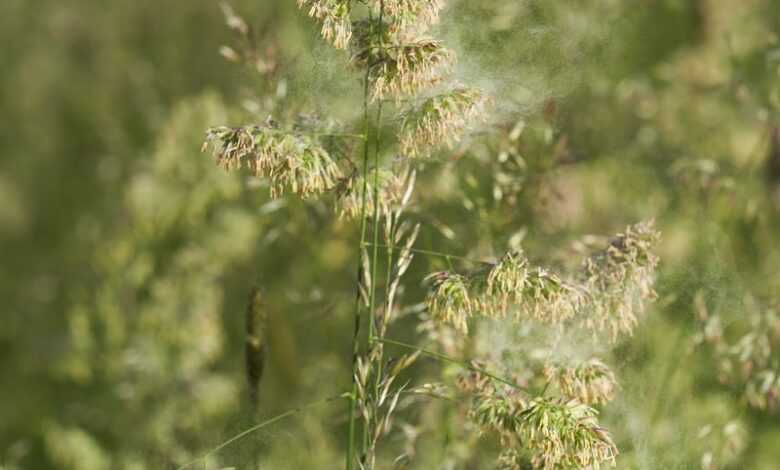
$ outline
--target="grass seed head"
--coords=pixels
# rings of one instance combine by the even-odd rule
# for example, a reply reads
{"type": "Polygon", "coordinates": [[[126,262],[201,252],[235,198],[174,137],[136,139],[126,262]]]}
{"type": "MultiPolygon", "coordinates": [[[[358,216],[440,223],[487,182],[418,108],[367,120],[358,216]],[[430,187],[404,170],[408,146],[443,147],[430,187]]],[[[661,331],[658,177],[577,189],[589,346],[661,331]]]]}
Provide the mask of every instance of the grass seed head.
{"type": "Polygon", "coordinates": [[[428,276],[425,280],[431,283],[431,289],[426,300],[428,311],[434,320],[450,324],[464,335],[468,332],[468,319],[474,314],[476,303],[470,294],[469,281],[465,276],[447,272],[437,272],[428,276]]]}
{"type": "Polygon", "coordinates": [[[544,375],[548,382],[555,383],[563,395],[571,399],[575,399],[587,405],[605,404],[613,399],[617,390],[617,381],[612,371],[602,362],[596,359],[592,359],[574,367],[567,367],[555,365],[549,365],[544,368],[544,375]]]}
{"type": "Polygon", "coordinates": [[[405,34],[394,34],[386,23],[380,24],[378,20],[363,20],[354,24],[353,29],[355,38],[352,44],[353,50],[351,61],[354,67],[363,70],[367,68],[372,100],[380,100],[390,97],[397,99],[415,95],[443,81],[443,74],[454,62],[454,53],[443,47],[440,41],[424,36],[412,36],[405,34]]]}
{"type": "Polygon", "coordinates": [[[321,34],[324,39],[338,49],[346,49],[348,46],[352,37],[351,0],[297,0],[298,7],[302,9],[308,8],[308,15],[316,19],[321,22],[321,34]]]}
{"type": "Polygon", "coordinates": [[[448,92],[425,99],[419,105],[411,107],[403,113],[399,139],[402,153],[410,157],[418,157],[430,155],[431,150],[443,145],[451,147],[461,139],[463,134],[470,125],[477,121],[485,119],[485,108],[488,100],[479,89],[465,87],[458,87],[448,92]]]}
{"type": "MultiPolygon", "coordinates": [[[[392,19],[392,28],[400,30],[406,30],[410,28],[414,28],[418,30],[424,29],[433,24],[438,23],[440,12],[443,8],[445,4],[444,0],[384,0],[383,4],[386,12],[392,19]]],[[[374,0],[376,4],[381,0],[374,0]]]]}
{"type": "Polygon", "coordinates": [[[293,192],[304,199],[333,189],[343,177],[341,170],[328,152],[313,139],[307,136],[283,132],[268,126],[247,126],[238,128],[218,127],[208,130],[203,150],[212,149],[218,165],[228,170],[235,170],[245,166],[256,176],[263,176],[269,180],[271,196],[275,198],[280,197],[287,191],[293,192]]]}

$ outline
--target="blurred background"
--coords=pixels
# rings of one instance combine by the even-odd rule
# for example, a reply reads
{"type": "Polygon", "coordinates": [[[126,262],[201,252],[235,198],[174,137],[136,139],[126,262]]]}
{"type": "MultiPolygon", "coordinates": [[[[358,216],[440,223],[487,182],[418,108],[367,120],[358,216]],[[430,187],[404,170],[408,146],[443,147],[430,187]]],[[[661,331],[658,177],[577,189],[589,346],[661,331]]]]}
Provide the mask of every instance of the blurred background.
{"type": "MultiPolygon", "coordinates": [[[[262,122],[270,115],[284,123],[305,112],[351,127],[359,117],[360,77],[348,69],[346,56],[325,46],[314,23],[289,0],[233,0],[232,7],[254,27],[258,56],[252,68],[229,62],[224,44],[239,49],[217,2],[160,0],[106,1],[3,0],[0,4],[0,294],[0,469],[176,469],[263,418],[349,389],[356,226],[335,216],[330,201],[270,200],[264,183],[217,169],[200,148],[206,127],[262,122]],[[244,368],[244,311],[253,286],[262,292],[268,346],[257,411],[249,405],[244,368]]],[[[619,399],[601,411],[621,450],[618,469],[780,469],[780,422],[775,411],[780,394],[780,140],[780,7],[776,0],[647,0],[635,1],[451,0],[435,33],[458,53],[460,80],[484,88],[498,98],[490,126],[421,167],[413,217],[424,224],[417,247],[488,260],[520,242],[531,257],[561,268],[580,262],[584,247],[637,221],[654,217],[662,233],[659,299],[638,330],[607,353],[622,386],[619,399]]],[[[341,468],[346,406],[337,402],[314,408],[250,436],[199,463],[197,468],[341,468]]],[[[388,469],[401,448],[412,456],[408,469],[491,469],[496,447],[457,437],[459,422],[443,405],[432,404],[405,414],[381,464],[388,469]]],[[[424,274],[446,267],[441,260],[416,257],[402,296],[411,313],[394,327],[397,338],[415,338],[424,274]]],[[[441,375],[438,364],[427,362],[414,368],[414,379],[424,382],[441,375]]]]}

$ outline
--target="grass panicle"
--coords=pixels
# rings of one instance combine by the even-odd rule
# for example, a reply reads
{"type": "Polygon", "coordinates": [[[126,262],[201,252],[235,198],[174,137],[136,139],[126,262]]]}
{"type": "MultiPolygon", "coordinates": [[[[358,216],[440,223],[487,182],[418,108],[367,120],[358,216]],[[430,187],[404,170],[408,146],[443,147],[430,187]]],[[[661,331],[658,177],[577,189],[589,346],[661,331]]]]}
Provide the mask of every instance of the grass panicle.
{"type": "Polygon", "coordinates": [[[349,45],[352,34],[351,5],[351,0],[297,0],[298,7],[307,10],[309,16],[318,20],[321,24],[321,35],[326,41],[338,49],[346,49],[349,45]]]}
{"type": "Polygon", "coordinates": [[[458,87],[448,92],[430,97],[403,112],[399,140],[402,153],[410,157],[430,156],[431,150],[444,145],[451,147],[460,140],[467,128],[477,122],[485,119],[485,109],[488,101],[484,94],[476,88],[458,87]]]}
{"type": "Polygon", "coordinates": [[[352,45],[352,64],[356,68],[368,71],[369,82],[372,101],[389,98],[398,99],[414,96],[442,82],[455,59],[454,53],[444,47],[440,41],[423,35],[393,34],[388,24],[368,19],[356,23],[354,27],[355,38],[352,45]]]}
{"type": "Polygon", "coordinates": [[[305,199],[329,191],[334,188],[343,177],[342,170],[326,149],[310,136],[283,132],[267,126],[247,126],[238,128],[220,127],[209,129],[203,147],[203,152],[211,148],[216,158],[217,165],[229,171],[245,167],[255,176],[263,176],[269,180],[271,196],[275,198],[282,197],[287,190],[305,199]]]}

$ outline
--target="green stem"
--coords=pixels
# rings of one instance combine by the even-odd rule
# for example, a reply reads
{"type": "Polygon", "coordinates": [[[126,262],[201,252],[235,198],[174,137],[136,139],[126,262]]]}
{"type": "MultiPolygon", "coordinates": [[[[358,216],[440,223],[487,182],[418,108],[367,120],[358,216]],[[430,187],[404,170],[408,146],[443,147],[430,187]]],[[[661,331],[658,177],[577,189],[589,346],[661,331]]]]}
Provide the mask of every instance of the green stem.
{"type": "Polygon", "coordinates": [[[364,79],[364,91],[363,104],[365,131],[364,137],[363,172],[363,183],[361,199],[361,230],[360,245],[358,251],[357,282],[357,288],[354,309],[354,322],[351,376],[352,386],[349,407],[349,422],[348,441],[346,459],[346,470],[353,470],[355,451],[356,419],[356,406],[357,384],[356,380],[357,366],[357,359],[359,354],[361,317],[360,310],[361,299],[360,290],[362,263],[362,253],[363,247],[366,242],[367,228],[366,209],[369,150],[369,143],[368,139],[370,131],[368,111],[369,89],[369,69],[367,69],[364,79]]]}
{"type": "Polygon", "coordinates": [[[301,412],[309,408],[334,401],[338,399],[350,396],[346,394],[341,394],[336,396],[331,397],[304,405],[287,411],[260,423],[236,435],[197,458],[178,468],[177,470],[182,470],[190,467],[199,462],[204,460],[217,453],[231,444],[263,428],[281,420],[301,412]]]}
{"type": "MultiPolygon", "coordinates": [[[[377,112],[376,123],[376,127],[374,139],[375,149],[374,148],[373,195],[374,208],[372,217],[373,231],[373,250],[370,263],[371,271],[371,286],[369,298],[369,309],[368,314],[369,330],[368,343],[369,343],[368,352],[369,356],[373,353],[375,345],[374,339],[376,334],[376,308],[377,288],[379,223],[380,219],[379,212],[379,160],[381,123],[382,117],[382,103],[379,103],[377,112]]],[[[374,395],[378,396],[379,385],[381,378],[381,353],[377,360],[377,368],[375,375],[374,395]]],[[[367,422],[363,430],[364,453],[365,455],[370,445],[369,438],[369,427],[367,422]]]]}
{"type": "Polygon", "coordinates": [[[375,147],[374,151],[373,192],[373,201],[374,203],[372,220],[373,224],[373,251],[371,261],[372,278],[371,289],[369,300],[369,345],[373,347],[373,340],[375,329],[375,315],[378,260],[379,236],[379,224],[380,220],[379,209],[379,157],[381,141],[380,137],[383,106],[379,103],[377,111],[376,123],[377,127],[375,132],[374,141],[375,147]]]}
{"type": "MultiPolygon", "coordinates": [[[[371,259],[371,283],[368,318],[369,323],[368,354],[372,356],[375,346],[377,285],[378,263],[379,221],[380,221],[379,206],[379,170],[381,143],[381,132],[383,112],[383,104],[380,100],[377,106],[377,111],[375,124],[374,143],[373,193],[373,251],[371,259]]],[[[374,375],[375,380],[374,389],[374,396],[378,398],[381,378],[382,353],[380,349],[378,357],[371,359],[376,361],[377,366],[374,375]]],[[[380,0],[379,18],[378,39],[381,45],[383,35],[382,28],[385,10],[384,5],[384,0],[380,0]]],[[[369,423],[365,423],[363,430],[363,440],[364,444],[363,455],[367,455],[370,448],[369,423]]]]}
{"type": "MultiPolygon", "coordinates": [[[[386,259],[387,261],[385,283],[385,290],[386,296],[389,295],[392,275],[394,246],[393,241],[393,231],[395,227],[395,220],[389,215],[387,215],[388,219],[387,223],[391,225],[387,232],[390,237],[386,246],[386,259]]],[[[391,306],[389,303],[390,298],[386,297],[385,314],[385,319],[390,314],[391,306]]]]}

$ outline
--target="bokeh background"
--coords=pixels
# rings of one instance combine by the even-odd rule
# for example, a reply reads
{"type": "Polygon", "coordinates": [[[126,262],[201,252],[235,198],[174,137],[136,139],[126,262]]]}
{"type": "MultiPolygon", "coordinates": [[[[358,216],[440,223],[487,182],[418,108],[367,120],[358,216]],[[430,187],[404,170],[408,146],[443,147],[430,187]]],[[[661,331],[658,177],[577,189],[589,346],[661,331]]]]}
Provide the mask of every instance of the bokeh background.
{"type": "MultiPolygon", "coordinates": [[[[200,147],[207,126],[261,122],[269,115],[284,123],[302,113],[315,113],[349,127],[358,116],[361,84],[344,56],[320,42],[316,25],[289,0],[235,0],[232,5],[254,28],[261,61],[253,68],[231,63],[219,54],[220,46],[236,43],[217,3],[204,0],[2,0],[0,10],[0,469],[175,469],[263,418],[348,389],[356,227],[335,217],[329,201],[270,200],[262,182],[218,170],[200,147]],[[269,352],[257,411],[248,405],[244,373],[244,311],[251,287],[259,286],[267,307],[269,352]]],[[[556,267],[577,264],[584,246],[642,219],[655,218],[662,235],[659,299],[634,336],[617,344],[608,355],[622,385],[620,398],[601,412],[621,451],[618,469],[780,469],[780,420],[773,410],[780,384],[780,325],[774,316],[780,297],[780,206],[773,196],[780,182],[780,145],[771,136],[780,122],[780,4],[775,0],[642,0],[635,1],[451,0],[436,34],[458,53],[461,80],[487,89],[497,98],[491,125],[421,166],[414,215],[424,226],[417,247],[488,260],[518,242],[534,258],[556,267]]],[[[257,432],[199,463],[197,468],[340,469],[346,420],[344,404],[332,402],[257,432]]],[[[389,448],[415,445],[409,469],[491,469],[493,447],[453,437],[446,430],[458,423],[441,405],[406,414],[389,448]]],[[[402,296],[411,313],[395,327],[397,337],[414,339],[424,274],[444,267],[441,260],[417,257],[402,296]]],[[[440,376],[439,365],[426,362],[413,370],[418,381],[440,376]]],[[[389,450],[383,468],[393,468],[389,450]]]]}

